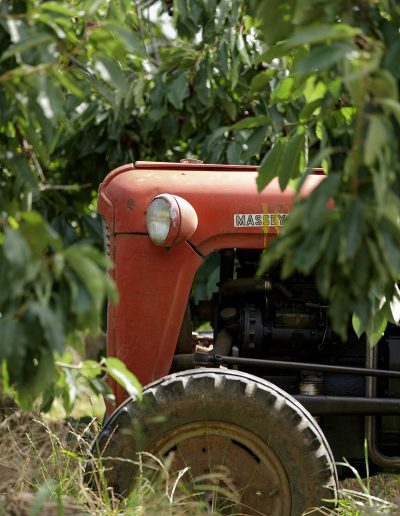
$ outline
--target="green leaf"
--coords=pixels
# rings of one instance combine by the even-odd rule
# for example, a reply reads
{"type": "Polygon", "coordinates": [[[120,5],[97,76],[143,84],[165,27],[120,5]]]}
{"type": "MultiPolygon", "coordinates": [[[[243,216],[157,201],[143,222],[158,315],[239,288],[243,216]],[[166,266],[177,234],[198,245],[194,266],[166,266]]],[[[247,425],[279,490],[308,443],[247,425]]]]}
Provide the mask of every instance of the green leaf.
{"type": "Polygon", "coordinates": [[[229,71],[228,59],[227,50],[227,45],[223,40],[220,44],[219,49],[219,66],[221,71],[224,75],[228,75],[229,71]]]}
{"type": "Polygon", "coordinates": [[[103,80],[111,85],[120,92],[125,95],[128,93],[129,89],[128,83],[120,66],[117,60],[111,58],[111,57],[101,54],[95,56],[94,65],[95,69],[103,80]]]}
{"type": "Polygon", "coordinates": [[[230,72],[231,87],[233,91],[236,87],[238,82],[239,76],[239,61],[236,55],[234,53],[232,56],[230,71],[230,72]]]}
{"type": "Polygon", "coordinates": [[[398,64],[400,57],[400,39],[396,39],[390,46],[384,58],[384,65],[391,73],[396,79],[400,79],[400,72],[398,64]]]}
{"type": "Polygon", "coordinates": [[[240,156],[243,147],[241,143],[236,141],[232,141],[234,142],[230,142],[227,148],[227,156],[228,164],[239,164],[240,162],[240,156]]]}
{"type": "Polygon", "coordinates": [[[379,99],[375,99],[375,101],[384,107],[386,111],[388,111],[393,114],[396,118],[399,124],[400,124],[400,103],[396,100],[389,98],[377,98],[379,99]]]}
{"type": "Polygon", "coordinates": [[[310,25],[306,27],[298,29],[290,38],[286,40],[285,45],[286,48],[291,48],[307,44],[314,44],[328,41],[343,40],[347,40],[352,41],[356,35],[360,34],[361,30],[342,23],[338,23],[334,24],[318,24],[310,25]]]}
{"type": "Polygon", "coordinates": [[[53,12],[59,14],[69,17],[79,17],[83,15],[82,11],[79,11],[68,6],[65,3],[49,1],[40,4],[35,10],[38,12],[45,11],[53,12]]]}
{"type": "Polygon", "coordinates": [[[53,37],[51,35],[44,33],[39,33],[37,34],[32,34],[27,40],[22,40],[17,43],[10,45],[6,51],[1,55],[0,62],[4,61],[9,58],[33,48],[36,48],[42,45],[51,43],[53,41],[53,37]]]}
{"type": "Polygon", "coordinates": [[[366,166],[372,166],[382,151],[382,148],[387,144],[387,140],[388,136],[385,125],[383,123],[380,117],[372,116],[369,121],[368,128],[367,136],[365,141],[364,152],[364,162],[366,166]]]}
{"type": "Polygon", "coordinates": [[[37,364],[30,368],[30,382],[25,382],[18,384],[18,401],[22,408],[29,409],[40,394],[48,390],[55,380],[55,376],[54,359],[53,354],[46,349],[41,349],[39,348],[36,353],[37,364]]]}
{"type": "Polygon", "coordinates": [[[286,145],[280,161],[279,172],[279,184],[282,192],[285,189],[290,179],[296,177],[300,172],[300,160],[302,152],[304,152],[305,140],[305,132],[300,132],[289,139],[286,145]]]}
{"type": "Polygon", "coordinates": [[[85,360],[80,364],[81,366],[80,372],[83,377],[88,378],[95,378],[100,375],[102,371],[101,369],[101,365],[97,362],[94,360],[85,360]]]}
{"type": "Polygon", "coordinates": [[[128,51],[138,56],[144,57],[145,53],[142,41],[138,34],[122,26],[117,21],[113,21],[109,20],[104,25],[104,27],[108,28],[111,32],[124,46],[128,51]]]}
{"type": "Polygon", "coordinates": [[[40,106],[45,117],[54,125],[58,124],[61,118],[65,116],[64,103],[64,99],[60,91],[53,83],[48,76],[43,75],[38,78],[38,91],[37,102],[40,106]]]}
{"type": "Polygon", "coordinates": [[[277,87],[272,91],[271,98],[271,103],[275,103],[289,100],[290,97],[293,90],[294,84],[294,79],[291,77],[287,77],[278,82],[277,87]]]}
{"type": "Polygon", "coordinates": [[[92,332],[97,330],[98,316],[102,306],[106,294],[111,295],[116,302],[116,294],[105,271],[105,267],[109,264],[109,260],[95,249],[82,245],[74,245],[64,250],[62,254],[64,255],[66,263],[74,272],[80,280],[81,285],[72,279],[70,280],[72,292],[74,292],[76,297],[74,309],[79,310],[81,315],[82,322],[85,321],[85,326],[89,328],[92,332]],[[85,294],[85,290],[89,294],[89,298],[85,294]]]}
{"type": "Polygon", "coordinates": [[[111,403],[115,403],[115,396],[113,392],[107,383],[103,379],[99,378],[88,378],[87,380],[89,385],[93,392],[99,395],[103,396],[103,398],[111,403]]]}
{"type": "Polygon", "coordinates": [[[56,249],[61,249],[61,243],[58,235],[51,226],[50,226],[44,221],[42,216],[37,211],[21,212],[21,217],[22,221],[21,226],[21,232],[24,236],[29,244],[31,250],[39,257],[45,252],[47,251],[50,245],[56,249]]]}
{"type": "Polygon", "coordinates": [[[306,81],[303,90],[304,97],[307,103],[311,103],[318,99],[323,100],[327,94],[328,88],[326,83],[318,79],[315,75],[311,75],[306,81]]]}
{"type": "Polygon", "coordinates": [[[230,129],[235,130],[239,130],[259,127],[261,126],[265,126],[271,123],[271,118],[266,115],[258,115],[260,116],[247,117],[239,121],[231,126],[230,129]]]}
{"type": "Polygon", "coordinates": [[[13,173],[15,177],[21,181],[23,185],[32,191],[37,190],[38,184],[38,179],[32,168],[29,164],[25,158],[20,155],[14,154],[10,151],[5,154],[4,163],[13,173]]]}
{"type": "Polygon", "coordinates": [[[223,26],[228,13],[230,8],[230,4],[229,0],[221,0],[218,5],[216,9],[215,16],[215,27],[216,31],[220,31],[223,26]]]}
{"type": "Polygon", "coordinates": [[[368,253],[381,281],[383,281],[387,278],[388,274],[384,261],[375,240],[369,237],[365,240],[368,253]]]}
{"type": "Polygon", "coordinates": [[[0,362],[10,356],[15,346],[24,347],[26,343],[26,339],[23,330],[22,325],[16,320],[11,319],[8,317],[4,316],[0,318],[0,362]]]}
{"type": "Polygon", "coordinates": [[[189,91],[188,80],[187,76],[185,72],[181,72],[169,85],[167,91],[167,97],[170,102],[178,109],[182,109],[183,102],[189,95],[189,91]]]}
{"type": "Polygon", "coordinates": [[[391,73],[387,70],[380,69],[382,70],[377,70],[369,76],[367,84],[368,89],[374,97],[383,98],[388,98],[397,101],[398,99],[398,87],[397,82],[391,73]]]}
{"type": "Polygon", "coordinates": [[[381,312],[377,312],[371,317],[370,322],[365,331],[367,335],[369,345],[374,346],[377,344],[382,337],[386,328],[388,322],[383,316],[381,312]]]}
{"type": "Polygon", "coordinates": [[[72,410],[76,400],[78,389],[76,382],[76,375],[73,374],[70,369],[66,368],[64,369],[65,379],[63,389],[63,394],[64,408],[69,415],[72,410]]]}
{"type": "Polygon", "coordinates": [[[10,264],[19,269],[23,269],[31,258],[31,252],[29,247],[26,241],[23,237],[19,231],[16,231],[6,227],[4,234],[5,233],[3,248],[4,255],[10,264]]]}
{"type": "Polygon", "coordinates": [[[337,173],[331,173],[313,190],[312,194],[307,198],[305,214],[303,218],[303,223],[307,228],[320,218],[323,211],[327,209],[327,204],[329,200],[335,196],[339,188],[341,180],[341,175],[337,173]]]}
{"type": "Polygon", "coordinates": [[[286,43],[287,42],[281,41],[276,44],[272,46],[267,50],[259,57],[258,62],[265,62],[270,63],[273,59],[278,58],[282,58],[280,57],[286,56],[290,53],[290,49],[287,48],[286,43]]]}
{"type": "Polygon", "coordinates": [[[279,139],[272,148],[268,152],[264,157],[260,165],[258,173],[257,182],[257,188],[260,193],[271,181],[275,177],[279,174],[281,160],[285,150],[285,144],[279,139]]]}
{"type": "Polygon", "coordinates": [[[347,234],[344,236],[345,240],[345,247],[340,260],[344,263],[354,257],[357,252],[363,237],[365,225],[363,215],[364,205],[359,201],[354,202],[356,203],[350,205],[343,215],[347,226],[347,234]]]}
{"type": "Polygon", "coordinates": [[[32,302],[29,307],[28,312],[38,319],[43,330],[43,332],[48,344],[48,348],[60,354],[64,351],[65,343],[65,334],[61,318],[60,318],[59,314],[50,308],[38,302],[32,302]]]}
{"type": "Polygon", "coordinates": [[[135,104],[139,107],[145,106],[144,93],[144,92],[146,85],[146,78],[141,76],[135,82],[133,87],[135,104]]]}
{"type": "Polygon", "coordinates": [[[278,41],[286,39],[291,33],[293,29],[293,24],[292,22],[296,5],[296,0],[269,0],[266,2],[256,2],[256,7],[255,12],[261,20],[265,40],[267,44],[273,44],[278,41]]]}
{"type": "Polygon", "coordinates": [[[257,92],[265,89],[265,88],[276,75],[277,73],[277,69],[270,68],[261,72],[252,78],[254,79],[251,80],[250,87],[251,91],[257,92]]]}
{"type": "Polygon", "coordinates": [[[107,374],[111,377],[126,390],[130,397],[135,400],[139,399],[140,401],[142,398],[142,391],[141,386],[139,382],[135,376],[127,369],[123,362],[115,358],[112,357],[105,359],[105,367],[107,374]]]}
{"type": "Polygon", "coordinates": [[[318,70],[325,70],[336,64],[339,61],[346,57],[351,52],[354,50],[354,46],[344,42],[334,42],[336,43],[312,48],[307,56],[295,63],[295,72],[302,74],[308,74],[318,70]]]}
{"type": "Polygon", "coordinates": [[[230,97],[226,95],[223,95],[219,97],[219,99],[224,109],[228,114],[231,120],[235,120],[237,115],[237,104],[233,101],[230,98],[230,97]]]}
{"type": "Polygon", "coordinates": [[[382,254],[385,260],[388,269],[394,281],[399,281],[400,271],[400,258],[399,237],[393,233],[392,229],[386,224],[382,223],[379,228],[379,232],[376,233],[376,237],[382,254]]]}
{"type": "Polygon", "coordinates": [[[247,51],[246,46],[245,40],[242,34],[239,34],[237,38],[237,46],[239,54],[241,57],[243,62],[249,67],[251,66],[251,62],[247,51]]]}
{"type": "Polygon", "coordinates": [[[320,98],[308,103],[306,103],[300,112],[299,116],[299,120],[302,122],[307,122],[308,119],[314,114],[316,110],[320,108],[323,101],[323,100],[324,99],[320,98]]]}
{"type": "Polygon", "coordinates": [[[242,156],[243,162],[248,162],[248,160],[255,156],[259,154],[263,144],[271,128],[268,124],[268,127],[262,126],[257,129],[251,133],[246,142],[247,149],[244,151],[242,156]]]}

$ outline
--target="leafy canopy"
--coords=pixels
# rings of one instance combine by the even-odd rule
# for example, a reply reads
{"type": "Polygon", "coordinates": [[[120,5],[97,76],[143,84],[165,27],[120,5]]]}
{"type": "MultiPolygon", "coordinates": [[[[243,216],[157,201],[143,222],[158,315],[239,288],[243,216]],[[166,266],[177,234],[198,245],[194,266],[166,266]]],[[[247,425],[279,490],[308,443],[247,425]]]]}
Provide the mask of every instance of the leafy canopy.
{"type": "Polygon", "coordinates": [[[351,314],[357,332],[366,331],[373,342],[377,342],[388,320],[397,322],[400,316],[397,284],[400,269],[399,188],[398,184],[400,107],[398,99],[400,36],[398,29],[400,13],[395,0],[257,0],[208,0],[140,1],[72,0],[66,1],[0,0],[0,284],[8,286],[0,291],[0,358],[3,362],[3,377],[16,387],[21,400],[29,404],[43,391],[51,401],[57,379],[65,387],[67,373],[53,360],[62,355],[66,342],[79,343],[78,336],[88,329],[95,333],[99,324],[99,312],[106,294],[116,299],[114,287],[104,272],[110,265],[100,252],[101,227],[96,215],[96,187],[112,167],[138,159],[177,160],[190,154],[208,162],[261,163],[258,181],[260,191],[277,175],[282,189],[289,185],[298,190],[311,167],[322,166],[329,175],[307,200],[298,199],[280,237],[265,251],[261,269],[280,259],[286,276],[296,270],[314,274],[321,294],[327,298],[334,329],[344,336],[351,314]]]}

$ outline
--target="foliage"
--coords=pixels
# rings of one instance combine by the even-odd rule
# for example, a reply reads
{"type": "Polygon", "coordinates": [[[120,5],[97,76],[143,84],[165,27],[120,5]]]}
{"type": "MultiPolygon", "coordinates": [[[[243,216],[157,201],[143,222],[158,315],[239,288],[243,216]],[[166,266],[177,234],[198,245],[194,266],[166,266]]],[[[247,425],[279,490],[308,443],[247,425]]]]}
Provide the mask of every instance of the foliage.
{"type": "MultiPolygon", "coordinates": [[[[59,237],[37,211],[19,212],[19,223],[9,216],[10,226],[5,226],[0,249],[0,275],[2,284],[9,287],[0,291],[0,307],[2,314],[0,321],[0,358],[4,361],[3,378],[7,383],[17,386],[19,398],[23,404],[28,406],[55,381],[56,377],[52,356],[63,354],[66,339],[74,339],[77,330],[91,329],[96,332],[102,300],[107,294],[115,299],[115,291],[105,271],[109,260],[93,247],[73,245],[63,248],[59,237]]],[[[47,392],[51,399],[53,393],[47,392]]]]}
{"type": "Polygon", "coordinates": [[[3,371],[28,404],[40,392],[51,390],[57,375],[51,362],[86,329],[97,330],[99,308],[113,288],[103,271],[110,265],[92,246],[99,248],[102,227],[95,214],[97,185],[112,167],[138,159],[177,160],[191,154],[208,162],[261,163],[258,185],[261,190],[278,174],[281,189],[288,185],[299,189],[310,167],[322,165],[329,175],[307,200],[298,199],[282,234],[264,254],[263,267],[282,259],[284,276],[296,271],[315,274],[320,293],[328,299],[333,328],[344,336],[351,314],[358,334],[366,331],[374,343],[382,333],[387,320],[397,321],[400,316],[397,283],[400,269],[399,196],[398,172],[400,107],[398,100],[399,9],[393,0],[328,1],[272,0],[122,0],[111,2],[104,0],[0,0],[0,276],[6,288],[0,294],[0,357],[4,362],[3,371]]]}
{"type": "MultiPolygon", "coordinates": [[[[5,379],[16,387],[21,401],[28,406],[39,393],[45,392],[45,407],[52,398],[56,379],[66,390],[65,372],[54,372],[53,359],[63,353],[65,343],[78,343],[77,332],[97,331],[99,310],[106,295],[115,296],[112,285],[103,272],[110,265],[92,246],[99,246],[101,231],[95,212],[96,186],[112,167],[136,159],[177,159],[190,153],[200,154],[208,161],[247,161],[262,146],[264,129],[249,140],[247,152],[240,157],[242,146],[236,139],[247,140],[248,131],[234,139],[224,136],[228,126],[242,118],[253,94],[248,85],[258,72],[251,66],[246,36],[250,31],[249,18],[243,17],[244,4],[238,0],[219,3],[215,18],[216,3],[195,2],[188,12],[185,2],[175,2],[173,19],[179,38],[166,35],[162,24],[150,23],[142,9],[130,1],[78,0],[59,2],[31,0],[0,2],[0,159],[1,175],[0,206],[1,214],[0,269],[3,281],[9,287],[2,291],[0,302],[0,353],[5,379]],[[204,37],[198,40],[199,25],[204,25],[204,37]],[[237,35],[230,27],[240,25],[237,35]]],[[[167,4],[159,4],[162,10],[168,10],[167,4]]]]}
{"type": "MultiPolygon", "coordinates": [[[[400,230],[399,165],[400,105],[398,101],[398,85],[399,73],[396,62],[400,49],[399,25],[400,9],[396,2],[388,1],[328,2],[295,1],[279,2],[267,0],[257,5],[269,47],[262,56],[263,60],[277,59],[286,75],[271,94],[283,119],[282,131],[276,134],[271,148],[262,161],[258,183],[261,190],[278,171],[281,189],[293,178],[306,175],[307,166],[323,165],[329,176],[306,200],[298,200],[282,234],[264,254],[262,269],[266,269],[274,260],[282,260],[284,277],[297,270],[307,274],[313,271],[320,293],[329,301],[331,321],[335,330],[345,337],[349,316],[353,313],[353,324],[358,335],[366,331],[373,345],[380,339],[388,321],[398,323],[400,295],[397,285],[400,269],[400,230]],[[268,16],[271,9],[282,14],[276,18],[268,16]]],[[[303,184],[300,179],[297,189],[303,184]]]]}

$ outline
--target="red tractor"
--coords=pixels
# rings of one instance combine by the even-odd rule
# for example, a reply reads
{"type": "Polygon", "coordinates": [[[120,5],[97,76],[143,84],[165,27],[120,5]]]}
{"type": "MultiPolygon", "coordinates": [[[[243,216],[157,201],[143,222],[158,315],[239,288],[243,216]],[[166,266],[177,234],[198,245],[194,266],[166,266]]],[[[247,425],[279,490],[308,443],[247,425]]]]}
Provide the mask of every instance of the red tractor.
{"type": "MultiPolygon", "coordinates": [[[[377,467],[399,467],[400,421],[400,335],[397,328],[389,328],[378,347],[371,349],[350,330],[345,343],[331,330],[325,301],[319,297],[312,278],[296,275],[282,282],[278,263],[262,277],[256,276],[260,253],[279,232],[296,196],[291,187],[282,192],[274,180],[259,194],[256,187],[257,167],[204,164],[192,159],[178,163],[139,162],[120,167],[109,174],[100,187],[98,209],[103,221],[106,251],[115,263],[112,273],[121,294],[118,306],[108,306],[108,354],[123,360],[144,386],[142,403],[128,398],[120,386],[112,384],[119,407],[109,415],[95,445],[102,455],[111,458],[105,473],[110,485],[121,494],[128,493],[135,481],[137,451],[169,458],[171,473],[189,468],[181,480],[189,491],[196,492],[197,479],[210,474],[226,474],[237,495],[228,513],[283,515],[299,516],[306,508],[323,505],[337,496],[337,474],[334,462],[345,457],[358,467],[364,464],[364,440],[368,445],[369,460],[377,467]],[[215,291],[205,299],[197,299],[204,266],[219,268],[215,291]],[[209,331],[192,331],[208,322],[209,331]]],[[[306,197],[325,177],[318,169],[306,178],[301,194],[306,197]]],[[[216,492],[211,497],[219,499],[223,511],[224,497],[216,492]]]]}

